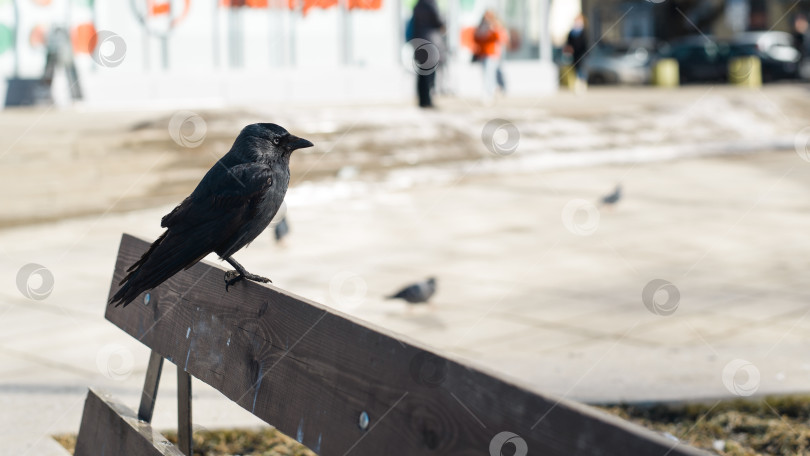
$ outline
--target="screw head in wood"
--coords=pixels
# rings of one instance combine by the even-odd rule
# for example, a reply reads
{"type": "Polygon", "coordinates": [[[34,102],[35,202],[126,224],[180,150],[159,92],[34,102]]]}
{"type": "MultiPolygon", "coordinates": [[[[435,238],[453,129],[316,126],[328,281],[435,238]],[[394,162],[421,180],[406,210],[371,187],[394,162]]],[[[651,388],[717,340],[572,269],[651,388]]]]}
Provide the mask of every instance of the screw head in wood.
{"type": "Polygon", "coordinates": [[[359,416],[358,424],[361,429],[363,430],[367,430],[370,421],[367,412],[363,411],[359,416]]]}

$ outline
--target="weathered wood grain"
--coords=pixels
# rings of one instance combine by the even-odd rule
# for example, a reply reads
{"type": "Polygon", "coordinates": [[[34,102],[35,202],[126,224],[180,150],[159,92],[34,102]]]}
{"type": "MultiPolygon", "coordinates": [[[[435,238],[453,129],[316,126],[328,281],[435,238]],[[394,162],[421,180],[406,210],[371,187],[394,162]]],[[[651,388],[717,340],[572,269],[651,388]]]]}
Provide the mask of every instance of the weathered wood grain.
{"type": "MultiPolygon", "coordinates": [[[[407,339],[273,287],[244,281],[225,292],[223,269],[201,262],[152,290],[148,305],[140,298],[125,308],[107,307],[106,318],[195,377],[211,385],[255,415],[323,455],[476,455],[499,454],[489,447],[494,437],[503,431],[514,433],[525,441],[529,454],[556,455],[693,455],[706,453],[670,441],[656,434],[583,405],[558,398],[435,353],[407,339]],[[364,411],[370,418],[364,430],[358,419],[364,411]]],[[[149,247],[146,242],[124,234],[109,295],[115,293],[125,270],[149,247]]]]}
{"type": "Polygon", "coordinates": [[[134,411],[115,401],[103,392],[90,389],[86,400],[75,450],[75,456],[113,456],[128,455],[151,456],[183,456],[180,451],[160,434],[152,429],[150,424],[139,420],[134,411]]]}

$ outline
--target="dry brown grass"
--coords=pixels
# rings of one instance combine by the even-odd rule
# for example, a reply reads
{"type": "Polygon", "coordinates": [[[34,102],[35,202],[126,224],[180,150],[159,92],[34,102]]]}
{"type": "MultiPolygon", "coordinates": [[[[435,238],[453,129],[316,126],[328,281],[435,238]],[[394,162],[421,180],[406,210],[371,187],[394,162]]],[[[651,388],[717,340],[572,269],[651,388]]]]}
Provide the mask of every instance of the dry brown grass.
{"type": "MultiPolygon", "coordinates": [[[[193,435],[193,455],[198,456],[226,456],[230,455],[261,456],[317,456],[311,451],[291,438],[271,428],[257,430],[232,429],[224,430],[205,430],[195,431],[193,435]]],[[[73,453],[75,448],[76,436],[69,434],[53,436],[59,443],[73,453]]],[[[177,440],[177,432],[163,432],[167,439],[176,444],[177,440]]]]}
{"type": "Polygon", "coordinates": [[[692,404],[677,406],[656,405],[648,406],[621,405],[604,408],[609,412],[657,431],[666,432],[691,445],[726,456],[789,455],[810,456],[810,396],[787,396],[747,400],[740,399],[703,404],[692,404]]]}

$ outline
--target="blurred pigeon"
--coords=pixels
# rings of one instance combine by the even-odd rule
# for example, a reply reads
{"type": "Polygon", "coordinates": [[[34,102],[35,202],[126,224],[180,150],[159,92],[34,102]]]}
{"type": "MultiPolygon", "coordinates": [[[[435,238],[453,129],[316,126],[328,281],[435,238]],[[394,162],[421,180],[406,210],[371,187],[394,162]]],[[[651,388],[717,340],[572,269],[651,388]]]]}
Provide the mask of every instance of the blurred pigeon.
{"type": "Polygon", "coordinates": [[[610,206],[614,205],[621,199],[622,195],[622,189],[621,184],[618,184],[615,189],[612,193],[605,196],[601,199],[601,205],[610,206]]]}
{"type": "Polygon", "coordinates": [[[281,243],[284,237],[286,237],[289,232],[289,226],[285,217],[274,227],[275,238],[277,243],[281,243]]]}
{"type": "Polygon", "coordinates": [[[433,276],[427,279],[407,286],[395,294],[387,297],[387,299],[402,299],[411,304],[418,304],[427,302],[436,292],[436,280],[433,276]]]}

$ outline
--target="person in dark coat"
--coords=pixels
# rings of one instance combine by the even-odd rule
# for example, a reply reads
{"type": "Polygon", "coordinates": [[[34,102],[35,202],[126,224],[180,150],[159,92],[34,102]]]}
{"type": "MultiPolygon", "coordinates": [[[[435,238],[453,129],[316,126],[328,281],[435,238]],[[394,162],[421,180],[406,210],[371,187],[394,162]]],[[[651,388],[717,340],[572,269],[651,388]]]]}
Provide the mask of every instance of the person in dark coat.
{"type": "MultiPolygon", "coordinates": [[[[419,62],[426,58],[440,60],[442,56],[419,55],[425,52],[441,52],[443,46],[442,35],[445,25],[439,14],[436,0],[419,0],[414,7],[412,20],[413,38],[429,41],[433,46],[424,46],[422,50],[415,49],[414,59],[419,62]]],[[[435,67],[428,70],[417,72],[417,91],[419,99],[419,106],[423,108],[432,108],[431,91],[435,82],[435,67]]]]}
{"type": "Polygon", "coordinates": [[[55,27],[49,32],[47,40],[47,50],[45,70],[42,80],[50,89],[54,75],[59,67],[63,68],[67,74],[70,92],[73,100],[81,100],[83,97],[80,83],[74,61],[73,49],[70,36],[67,30],[61,27],[55,27]]]}
{"type": "Polygon", "coordinates": [[[571,55],[573,64],[577,77],[577,86],[574,90],[581,91],[586,87],[587,79],[587,75],[585,69],[585,56],[589,48],[585,19],[583,15],[581,14],[576,17],[572,28],[568,35],[566,45],[564,49],[565,53],[571,55]]]}
{"type": "Polygon", "coordinates": [[[806,57],[807,52],[807,42],[808,20],[804,15],[800,14],[794,19],[793,40],[793,45],[799,52],[802,59],[806,57]]]}

